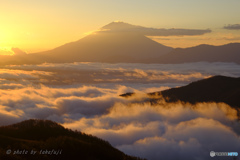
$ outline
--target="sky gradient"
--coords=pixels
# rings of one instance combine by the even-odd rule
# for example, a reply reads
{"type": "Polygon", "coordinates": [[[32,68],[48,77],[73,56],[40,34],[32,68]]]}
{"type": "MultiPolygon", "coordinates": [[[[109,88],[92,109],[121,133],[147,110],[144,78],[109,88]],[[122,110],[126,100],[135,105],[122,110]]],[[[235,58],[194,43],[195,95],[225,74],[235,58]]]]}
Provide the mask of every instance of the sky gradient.
{"type": "Polygon", "coordinates": [[[194,0],[171,0],[167,1],[159,0],[124,0],[120,1],[110,0],[104,0],[100,1],[94,0],[85,1],[79,0],[70,0],[50,1],[45,0],[39,1],[21,0],[10,0],[6,1],[0,0],[0,53],[10,53],[11,47],[17,47],[29,53],[48,50],[69,42],[77,40],[85,36],[90,32],[96,30],[105,25],[113,21],[118,20],[132,24],[146,27],[161,28],[176,28],[199,29],[211,29],[213,32],[200,36],[168,37],[154,37],[154,40],[166,45],[173,47],[188,47],[203,43],[218,45],[234,42],[240,42],[240,30],[228,30],[223,28],[224,26],[236,24],[240,23],[239,17],[240,13],[239,7],[240,1],[236,0],[204,0],[200,1],[194,0]]]}

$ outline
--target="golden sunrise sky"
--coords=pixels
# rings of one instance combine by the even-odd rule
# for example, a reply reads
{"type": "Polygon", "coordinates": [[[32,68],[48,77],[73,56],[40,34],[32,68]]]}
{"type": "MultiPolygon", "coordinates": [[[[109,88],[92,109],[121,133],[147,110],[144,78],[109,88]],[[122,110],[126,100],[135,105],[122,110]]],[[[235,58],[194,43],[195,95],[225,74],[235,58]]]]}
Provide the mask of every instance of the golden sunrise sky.
{"type": "Polygon", "coordinates": [[[238,0],[150,0],[123,0],[119,1],[115,0],[45,0],[38,1],[32,0],[0,0],[0,54],[11,54],[11,47],[17,47],[29,53],[37,52],[51,49],[72,41],[75,41],[85,36],[90,32],[96,30],[105,25],[113,21],[118,20],[126,22],[134,25],[138,25],[146,27],[159,28],[168,28],[205,29],[211,29],[213,32],[198,36],[186,36],[150,37],[161,43],[173,47],[188,47],[204,43],[206,44],[219,45],[234,42],[240,42],[240,29],[232,30],[222,28],[228,25],[240,24],[240,1],[238,0]]]}

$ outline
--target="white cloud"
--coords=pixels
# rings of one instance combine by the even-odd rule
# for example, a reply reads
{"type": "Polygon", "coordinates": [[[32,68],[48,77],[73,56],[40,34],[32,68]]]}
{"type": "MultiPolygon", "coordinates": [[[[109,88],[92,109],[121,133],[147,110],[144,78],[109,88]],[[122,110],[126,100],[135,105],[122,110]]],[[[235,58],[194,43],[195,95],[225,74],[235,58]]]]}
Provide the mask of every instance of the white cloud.
{"type": "Polygon", "coordinates": [[[89,63],[51,64],[34,65],[6,66],[0,70],[0,125],[10,124],[31,118],[50,119],[61,123],[68,128],[75,129],[98,136],[108,141],[113,145],[126,153],[141,157],[145,157],[151,160],[159,159],[160,156],[166,159],[208,159],[210,150],[219,151],[236,151],[240,148],[239,144],[240,125],[237,119],[237,111],[225,104],[221,103],[199,103],[195,105],[180,102],[174,103],[168,103],[160,100],[156,106],[146,102],[147,98],[145,93],[167,89],[170,87],[180,86],[213,75],[224,75],[236,77],[240,76],[240,69],[239,65],[231,63],[202,63],[176,64],[177,65],[144,64],[111,64],[89,63]],[[129,92],[134,92],[138,94],[130,98],[123,98],[118,95],[129,92]],[[94,81],[94,79],[102,79],[102,81],[94,81]],[[113,81],[119,79],[122,81],[113,81]]]}
{"type": "Polygon", "coordinates": [[[192,159],[196,158],[208,159],[210,151],[236,151],[240,146],[240,140],[238,131],[233,127],[235,122],[239,128],[240,124],[237,121],[237,111],[222,103],[201,103],[193,105],[182,103],[167,103],[162,101],[157,105],[152,106],[150,103],[139,104],[139,103],[128,104],[116,103],[109,111],[109,112],[100,116],[88,118],[82,118],[79,120],[63,124],[67,127],[74,128],[100,137],[107,140],[116,147],[128,154],[147,158],[151,160],[159,159],[159,157],[164,157],[164,159],[192,159]]]}
{"type": "Polygon", "coordinates": [[[103,86],[111,88],[116,85],[121,85],[143,90],[147,88],[166,86],[173,87],[184,85],[194,81],[214,75],[222,75],[234,77],[240,76],[240,69],[239,65],[232,63],[213,63],[199,62],[197,63],[175,64],[117,64],[95,63],[79,63],[57,64],[28,65],[17,65],[5,66],[0,71],[0,75],[2,79],[6,79],[4,83],[14,83],[19,82],[19,84],[30,85],[42,84],[46,85],[55,86],[70,85],[76,87],[84,85],[103,86]]]}

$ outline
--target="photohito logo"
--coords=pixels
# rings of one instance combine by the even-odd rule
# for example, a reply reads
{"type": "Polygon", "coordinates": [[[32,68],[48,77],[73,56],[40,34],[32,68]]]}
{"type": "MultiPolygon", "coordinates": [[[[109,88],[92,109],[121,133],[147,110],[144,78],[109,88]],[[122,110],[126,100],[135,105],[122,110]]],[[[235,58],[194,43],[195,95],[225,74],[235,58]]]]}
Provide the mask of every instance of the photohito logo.
{"type": "Polygon", "coordinates": [[[220,156],[238,156],[238,152],[217,152],[211,151],[210,154],[211,157],[220,156]]]}
{"type": "Polygon", "coordinates": [[[215,152],[213,151],[211,151],[210,154],[211,157],[214,157],[215,156],[215,152]]]}
{"type": "Polygon", "coordinates": [[[11,154],[11,149],[8,149],[6,152],[6,154],[11,154]]]}

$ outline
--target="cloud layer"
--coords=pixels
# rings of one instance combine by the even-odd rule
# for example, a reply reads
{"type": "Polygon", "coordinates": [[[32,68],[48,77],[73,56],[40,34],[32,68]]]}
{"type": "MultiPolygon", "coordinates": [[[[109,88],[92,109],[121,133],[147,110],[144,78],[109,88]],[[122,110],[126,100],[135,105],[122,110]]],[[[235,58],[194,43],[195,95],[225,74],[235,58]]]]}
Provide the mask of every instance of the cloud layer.
{"type": "Polygon", "coordinates": [[[157,160],[162,157],[167,160],[178,159],[210,159],[209,155],[210,151],[239,151],[240,133],[240,125],[237,119],[237,111],[226,104],[220,103],[201,103],[192,105],[180,102],[174,103],[166,103],[163,99],[154,105],[147,102],[148,98],[145,93],[158,91],[172,87],[184,85],[196,80],[219,74],[229,76],[240,77],[240,69],[239,65],[231,63],[203,63],[175,64],[177,65],[143,64],[112,64],[90,63],[51,64],[33,65],[22,65],[6,66],[0,70],[0,125],[6,125],[32,118],[45,119],[56,121],[71,129],[76,129],[99,137],[109,141],[114,146],[128,154],[150,159],[151,160],[157,160]],[[128,92],[133,92],[137,93],[135,96],[128,98],[119,97],[119,95],[128,92]]]}
{"type": "Polygon", "coordinates": [[[240,72],[239,65],[232,63],[210,63],[200,62],[198,63],[174,64],[176,65],[168,64],[122,64],[86,63],[51,64],[33,65],[18,65],[6,66],[1,69],[0,73],[2,84],[27,84],[39,84],[60,86],[63,85],[77,85],[81,84],[90,85],[100,85],[102,84],[112,86],[117,85],[134,86],[134,88],[140,89],[139,86],[145,87],[147,88],[164,86],[173,87],[190,83],[190,82],[205,78],[214,75],[222,75],[234,77],[240,76],[240,72]]]}
{"type": "Polygon", "coordinates": [[[210,103],[200,103],[196,105],[185,104],[180,102],[167,104],[163,100],[157,105],[152,106],[152,105],[148,103],[141,104],[137,103],[133,104],[126,104],[118,103],[109,109],[108,113],[92,118],[81,118],[80,120],[68,123],[64,123],[66,127],[82,130],[82,131],[96,135],[111,142],[111,144],[128,154],[147,158],[151,160],[157,160],[161,157],[167,160],[182,159],[212,159],[209,155],[210,151],[239,151],[240,143],[239,130],[234,130],[240,125],[237,119],[237,111],[224,104],[210,103]]]}

